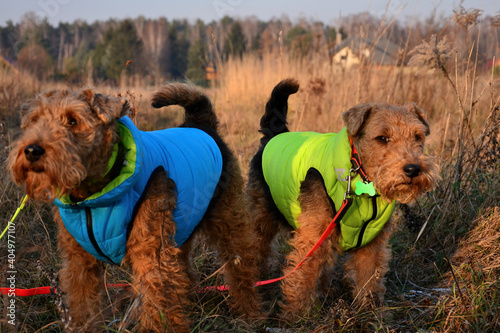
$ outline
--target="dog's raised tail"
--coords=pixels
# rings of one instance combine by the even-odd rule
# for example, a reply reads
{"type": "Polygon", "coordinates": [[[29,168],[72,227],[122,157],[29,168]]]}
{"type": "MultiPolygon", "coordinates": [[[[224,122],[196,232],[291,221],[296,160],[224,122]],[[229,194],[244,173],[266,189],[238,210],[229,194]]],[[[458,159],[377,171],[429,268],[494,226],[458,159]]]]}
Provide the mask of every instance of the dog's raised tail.
{"type": "Polygon", "coordinates": [[[152,106],[155,108],[160,108],[164,106],[177,105],[184,107],[185,111],[185,123],[181,126],[192,127],[208,127],[217,130],[218,125],[218,121],[209,98],[191,83],[168,83],[162,87],[153,95],[152,102],[152,106]]]}
{"type": "Polygon", "coordinates": [[[267,103],[265,113],[260,122],[261,129],[260,132],[264,134],[261,140],[261,144],[265,144],[273,137],[281,133],[288,132],[287,123],[288,99],[289,95],[296,93],[299,88],[299,82],[295,79],[290,78],[283,80],[275,86],[267,103]]]}

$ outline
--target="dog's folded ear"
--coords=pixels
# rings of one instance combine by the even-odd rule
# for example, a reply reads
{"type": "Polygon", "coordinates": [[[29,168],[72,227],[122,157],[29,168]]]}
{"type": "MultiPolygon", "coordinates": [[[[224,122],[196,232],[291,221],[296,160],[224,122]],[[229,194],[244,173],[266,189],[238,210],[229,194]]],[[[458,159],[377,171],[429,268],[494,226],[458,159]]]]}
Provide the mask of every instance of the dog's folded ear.
{"type": "Polygon", "coordinates": [[[355,137],[359,135],[371,112],[375,105],[370,103],[365,103],[363,104],[359,104],[346,111],[342,114],[342,118],[347,128],[348,132],[351,137],[355,137]]]}
{"type": "Polygon", "coordinates": [[[103,121],[103,123],[107,124],[111,122],[115,119],[118,119],[130,113],[131,109],[128,100],[122,97],[108,96],[97,93],[92,89],[86,89],[81,92],[80,98],[88,103],[92,111],[96,113],[97,117],[103,121]]]}
{"type": "Polygon", "coordinates": [[[425,125],[427,130],[425,134],[426,136],[430,134],[430,126],[424,112],[422,108],[418,107],[415,103],[409,103],[411,104],[407,104],[407,108],[416,115],[419,120],[425,125]]]}

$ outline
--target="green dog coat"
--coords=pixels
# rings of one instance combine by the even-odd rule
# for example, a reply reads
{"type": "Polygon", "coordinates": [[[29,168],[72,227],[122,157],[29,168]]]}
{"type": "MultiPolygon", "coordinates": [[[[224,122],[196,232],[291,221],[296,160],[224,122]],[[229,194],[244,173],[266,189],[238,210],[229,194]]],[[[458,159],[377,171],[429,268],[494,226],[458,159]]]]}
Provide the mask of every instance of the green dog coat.
{"type": "MultiPolygon", "coordinates": [[[[262,160],[263,175],[276,205],[291,226],[296,230],[299,226],[297,219],[301,212],[301,208],[299,200],[300,187],[310,169],[315,169],[320,173],[323,179],[326,191],[333,204],[334,213],[340,208],[347,188],[347,179],[351,166],[351,147],[346,128],[337,133],[289,132],[280,134],[271,139],[264,149],[262,160]]],[[[378,235],[389,220],[395,208],[395,201],[389,202],[382,199],[378,192],[374,196],[362,195],[353,195],[353,203],[340,222],[341,236],[340,245],[344,251],[365,246],[378,235]]],[[[357,175],[351,179],[351,193],[355,193],[357,181],[361,181],[361,177],[357,175]]]]}

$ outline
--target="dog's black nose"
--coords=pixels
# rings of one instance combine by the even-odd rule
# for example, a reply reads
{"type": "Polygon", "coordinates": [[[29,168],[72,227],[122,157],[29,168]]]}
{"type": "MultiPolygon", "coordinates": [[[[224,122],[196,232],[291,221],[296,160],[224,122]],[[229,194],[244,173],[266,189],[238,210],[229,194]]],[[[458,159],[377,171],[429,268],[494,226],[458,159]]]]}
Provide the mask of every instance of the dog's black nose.
{"type": "Polygon", "coordinates": [[[403,169],[406,175],[411,178],[417,177],[419,174],[421,169],[420,165],[416,164],[406,164],[403,169]]]}
{"type": "Polygon", "coordinates": [[[32,162],[34,162],[38,160],[45,152],[45,151],[42,146],[36,145],[29,145],[25,147],[24,152],[27,159],[28,160],[32,162]]]}

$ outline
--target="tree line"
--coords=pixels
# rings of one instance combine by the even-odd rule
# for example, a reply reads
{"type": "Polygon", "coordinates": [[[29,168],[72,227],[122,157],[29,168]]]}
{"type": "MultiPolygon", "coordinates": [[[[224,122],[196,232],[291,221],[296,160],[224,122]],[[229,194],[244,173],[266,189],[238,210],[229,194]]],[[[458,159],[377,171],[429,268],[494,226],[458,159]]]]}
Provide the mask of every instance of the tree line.
{"type": "Polygon", "coordinates": [[[168,20],[167,18],[151,19],[140,17],[133,19],[98,21],[90,24],[79,20],[72,23],[59,23],[56,27],[33,13],[27,13],[19,23],[7,22],[5,26],[0,26],[0,53],[4,66],[8,65],[32,73],[41,79],[65,80],[75,84],[97,80],[111,84],[118,84],[123,75],[139,75],[149,84],[158,84],[167,79],[177,79],[187,77],[196,83],[205,84],[207,66],[216,67],[218,63],[232,57],[242,57],[246,54],[254,53],[260,56],[266,53],[283,52],[290,56],[304,58],[320,55],[330,58],[335,52],[335,47],[342,40],[350,36],[366,36],[378,34],[398,45],[401,50],[409,50],[434,34],[445,35],[455,44],[466,43],[476,48],[475,55],[479,63],[486,63],[499,54],[499,35],[500,15],[488,16],[477,10],[474,22],[464,25],[456,18],[459,12],[449,18],[432,15],[427,19],[406,24],[386,17],[380,18],[365,13],[344,17],[335,27],[324,23],[303,18],[294,22],[285,16],[267,21],[262,21],[254,17],[236,19],[226,16],[220,20],[207,23],[201,20],[193,22],[183,19],[168,20]]]}

